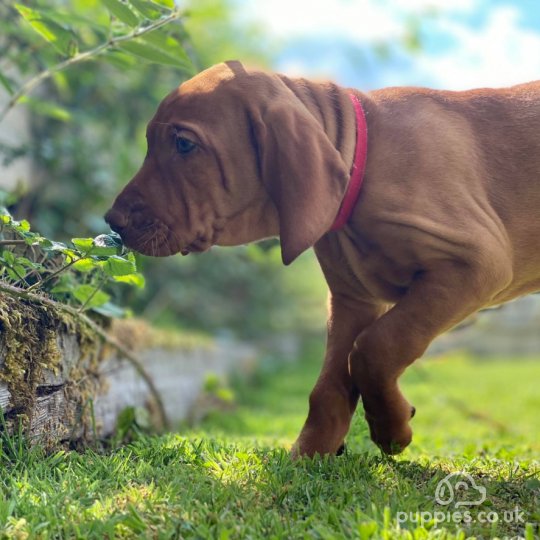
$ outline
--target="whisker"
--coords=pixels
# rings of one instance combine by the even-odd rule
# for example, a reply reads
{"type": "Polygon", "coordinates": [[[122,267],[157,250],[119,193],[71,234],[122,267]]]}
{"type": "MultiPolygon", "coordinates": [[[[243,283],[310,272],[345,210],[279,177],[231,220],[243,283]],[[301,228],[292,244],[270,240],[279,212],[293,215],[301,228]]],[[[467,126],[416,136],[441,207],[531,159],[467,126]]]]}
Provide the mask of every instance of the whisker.
{"type": "Polygon", "coordinates": [[[146,251],[147,246],[151,243],[154,236],[151,231],[147,231],[147,233],[142,233],[144,234],[139,237],[139,241],[141,246],[141,251],[146,251]]]}
{"type": "Polygon", "coordinates": [[[153,235],[151,231],[145,231],[147,232],[142,232],[144,233],[140,235],[139,240],[142,243],[147,244],[150,239],[151,241],[151,239],[153,235]]]}
{"type": "Polygon", "coordinates": [[[165,238],[165,244],[169,253],[172,254],[175,252],[173,247],[170,242],[169,239],[168,235],[166,235],[165,238]]]}
{"type": "Polygon", "coordinates": [[[182,245],[182,244],[179,237],[176,234],[174,230],[170,229],[169,228],[169,232],[177,245],[178,248],[180,249],[182,245]]]}

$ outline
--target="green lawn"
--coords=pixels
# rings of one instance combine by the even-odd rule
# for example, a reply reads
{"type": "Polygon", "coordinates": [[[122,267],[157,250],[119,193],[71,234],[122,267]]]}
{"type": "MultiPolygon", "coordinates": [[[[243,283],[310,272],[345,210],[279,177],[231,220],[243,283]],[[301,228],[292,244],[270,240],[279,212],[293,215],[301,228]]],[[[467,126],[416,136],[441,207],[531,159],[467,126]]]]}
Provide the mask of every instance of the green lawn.
{"type": "MultiPolygon", "coordinates": [[[[251,382],[235,385],[237,405],[233,411],[215,412],[199,426],[161,437],[145,437],[111,452],[62,452],[46,456],[38,449],[29,450],[12,439],[4,440],[0,457],[0,538],[108,538],[119,537],[160,538],[464,538],[474,535],[485,538],[520,536],[531,540],[539,535],[540,507],[540,391],[540,361],[514,360],[491,362],[475,361],[455,355],[425,362],[410,369],[404,380],[405,393],[417,409],[414,444],[396,459],[384,458],[369,441],[364,421],[358,415],[344,456],[291,462],[287,453],[305,417],[308,394],[318,373],[323,346],[316,342],[307,348],[301,362],[280,367],[265,365],[251,382]],[[468,472],[477,485],[486,489],[486,500],[478,506],[440,506],[434,500],[437,484],[450,472],[468,472]]],[[[478,492],[459,493],[455,501],[472,501],[478,492]]]]}

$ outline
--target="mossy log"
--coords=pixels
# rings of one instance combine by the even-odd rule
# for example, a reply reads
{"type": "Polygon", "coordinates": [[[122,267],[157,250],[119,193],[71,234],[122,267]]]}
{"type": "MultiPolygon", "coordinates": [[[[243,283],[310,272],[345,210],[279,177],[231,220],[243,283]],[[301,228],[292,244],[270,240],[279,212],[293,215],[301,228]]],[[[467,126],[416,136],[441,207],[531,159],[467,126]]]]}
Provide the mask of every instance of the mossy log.
{"type": "MultiPolygon", "coordinates": [[[[29,439],[52,447],[63,441],[84,441],[107,436],[115,431],[118,415],[127,407],[146,407],[157,425],[156,404],[152,392],[133,364],[76,321],[47,307],[0,294],[0,406],[1,410],[0,429],[21,426],[29,439]]],[[[115,323],[109,330],[115,339],[136,353],[159,393],[169,420],[173,424],[186,418],[201,392],[207,373],[224,374],[233,369],[246,369],[255,362],[253,348],[243,344],[190,337],[155,331],[143,323],[132,321],[115,323]]]]}

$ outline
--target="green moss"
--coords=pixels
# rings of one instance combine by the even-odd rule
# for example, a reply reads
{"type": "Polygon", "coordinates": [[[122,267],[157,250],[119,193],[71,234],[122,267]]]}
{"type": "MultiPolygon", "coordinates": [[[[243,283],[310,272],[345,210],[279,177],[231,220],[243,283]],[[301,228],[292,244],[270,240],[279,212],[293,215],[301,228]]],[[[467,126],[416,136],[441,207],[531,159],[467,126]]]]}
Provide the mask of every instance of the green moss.
{"type": "Polygon", "coordinates": [[[59,322],[48,309],[15,299],[6,295],[0,295],[0,325],[4,360],[0,374],[0,380],[6,382],[12,396],[12,406],[17,409],[21,409],[28,413],[32,407],[35,388],[44,368],[49,368],[54,372],[57,368],[60,361],[60,355],[56,341],[54,331],[59,322]]]}
{"type": "MultiPolygon", "coordinates": [[[[76,335],[80,354],[71,371],[64,389],[70,404],[76,405],[68,409],[68,414],[74,418],[78,410],[84,410],[83,405],[97,386],[87,374],[96,372],[96,363],[100,349],[98,339],[86,326],[53,308],[13,297],[6,294],[0,294],[0,380],[6,383],[11,396],[10,409],[15,413],[11,419],[12,424],[16,419],[26,428],[30,427],[36,402],[38,385],[44,381],[44,371],[49,370],[57,376],[63,359],[58,343],[58,337],[61,332],[76,335]]],[[[85,426],[89,420],[80,416],[85,426]]]]}

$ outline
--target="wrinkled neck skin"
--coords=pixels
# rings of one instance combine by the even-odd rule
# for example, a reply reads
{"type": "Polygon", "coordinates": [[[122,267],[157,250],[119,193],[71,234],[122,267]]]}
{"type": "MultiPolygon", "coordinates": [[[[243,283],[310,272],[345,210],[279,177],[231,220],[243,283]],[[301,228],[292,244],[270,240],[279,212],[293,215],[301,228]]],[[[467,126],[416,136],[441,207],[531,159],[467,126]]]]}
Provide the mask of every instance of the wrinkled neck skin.
{"type": "MultiPolygon", "coordinates": [[[[341,155],[347,170],[351,170],[353,163],[356,145],[356,119],[353,105],[349,94],[354,93],[364,105],[366,97],[356,91],[345,89],[333,83],[318,83],[303,79],[290,79],[284,76],[279,76],[283,82],[305,106],[322,127],[328,138],[341,155]]],[[[336,181],[336,179],[329,179],[329,181],[336,181]]],[[[336,186],[338,190],[342,186],[336,186]]]]}
{"type": "MultiPolygon", "coordinates": [[[[355,154],[357,137],[356,116],[350,95],[353,94],[359,99],[364,110],[369,131],[370,116],[375,113],[373,105],[367,96],[355,90],[340,87],[332,83],[316,83],[303,79],[289,79],[284,76],[279,76],[283,82],[305,106],[322,127],[331,143],[339,152],[348,171],[352,169],[355,154]]],[[[337,258],[342,259],[341,243],[348,242],[351,227],[347,226],[343,229],[325,234],[315,243],[314,248],[315,253],[331,290],[335,280],[331,274],[337,258]]],[[[329,177],[328,181],[336,183],[335,189],[341,192],[345,192],[346,186],[340,185],[343,179],[329,177]]]]}
{"type": "MultiPolygon", "coordinates": [[[[350,95],[352,94],[359,99],[365,115],[368,131],[368,153],[370,149],[371,135],[376,127],[375,123],[377,115],[376,106],[368,95],[353,89],[343,88],[331,83],[315,83],[301,79],[292,80],[282,77],[283,81],[302,102],[322,126],[327,136],[341,155],[349,172],[353,165],[357,140],[356,117],[350,95]]],[[[347,224],[342,229],[326,233],[314,244],[314,250],[332,295],[343,295],[348,296],[350,291],[355,290],[362,297],[371,297],[351,268],[363,266],[363,261],[354,241],[353,230],[358,229],[358,203],[347,224]]],[[[344,187],[336,185],[336,190],[344,187]]],[[[364,188],[367,183],[367,177],[364,182],[364,188]]],[[[337,179],[329,179],[335,183],[337,179]]]]}
{"type": "Polygon", "coordinates": [[[247,244],[279,236],[279,220],[276,208],[269,198],[265,197],[251,202],[250,207],[237,214],[227,218],[227,227],[220,223],[220,233],[216,245],[221,246],[235,246],[247,244]]]}

